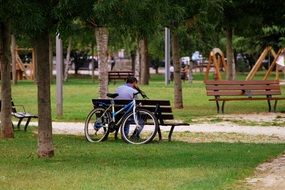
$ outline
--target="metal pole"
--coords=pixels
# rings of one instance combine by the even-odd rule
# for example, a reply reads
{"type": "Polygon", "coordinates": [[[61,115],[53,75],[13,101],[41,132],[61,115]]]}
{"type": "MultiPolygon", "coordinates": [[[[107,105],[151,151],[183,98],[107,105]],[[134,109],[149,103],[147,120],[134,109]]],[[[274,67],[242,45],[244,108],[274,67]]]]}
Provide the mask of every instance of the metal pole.
{"type": "Polygon", "coordinates": [[[170,83],[170,69],[169,71],[170,65],[170,30],[169,28],[165,28],[165,85],[169,85],[170,83]]]}
{"type": "Polygon", "coordinates": [[[56,100],[57,116],[62,116],[63,114],[63,76],[63,54],[62,41],[59,36],[58,34],[56,37],[56,100]]]}

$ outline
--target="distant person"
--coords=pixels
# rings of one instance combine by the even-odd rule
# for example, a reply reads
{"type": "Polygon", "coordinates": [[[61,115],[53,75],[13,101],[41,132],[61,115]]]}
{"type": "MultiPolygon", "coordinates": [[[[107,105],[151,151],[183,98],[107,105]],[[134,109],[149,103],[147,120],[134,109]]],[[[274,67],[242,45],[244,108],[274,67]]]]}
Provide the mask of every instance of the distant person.
{"type": "Polygon", "coordinates": [[[201,60],[201,56],[199,52],[200,51],[195,51],[192,55],[192,57],[191,58],[194,63],[194,65],[199,65],[201,60]]]}
{"type": "Polygon", "coordinates": [[[184,82],[186,80],[187,76],[187,72],[185,66],[186,65],[182,65],[180,75],[181,73],[181,78],[184,82]]]}
{"type": "Polygon", "coordinates": [[[174,79],[174,68],[172,63],[169,69],[170,73],[170,80],[173,81],[174,79]]]}
{"type": "Polygon", "coordinates": [[[114,56],[111,56],[111,71],[112,71],[114,67],[116,62],[115,63],[115,59],[114,56]]]}

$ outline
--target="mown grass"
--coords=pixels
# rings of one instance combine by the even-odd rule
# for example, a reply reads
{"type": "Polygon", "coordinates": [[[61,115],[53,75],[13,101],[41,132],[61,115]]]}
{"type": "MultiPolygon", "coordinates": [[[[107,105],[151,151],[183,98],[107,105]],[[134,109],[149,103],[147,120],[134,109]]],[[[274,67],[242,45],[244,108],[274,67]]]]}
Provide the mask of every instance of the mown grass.
{"type": "Polygon", "coordinates": [[[285,144],[271,144],[219,143],[196,143],[170,142],[164,141],[159,143],[155,142],[150,144],[138,146],[127,144],[119,140],[115,141],[111,140],[106,142],[95,144],[87,143],[81,136],[54,135],[55,157],[48,159],[38,159],[35,152],[37,143],[36,134],[30,130],[27,132],[19,131],[15,132],[16,138],[12,140],[0,140],[0,189],[10,190],[11,189],[54,189],[52,190],[79,189],[85,190],[92,189],[209,189],[235,189],[245,177],[251,175],[258,164],[271,159],[284,151],[285,144]]]}
{"type": "MultiPolygon", "coordinates": [[[[240,189],[242,181],[253,173],[255,167],[259,164],[271,159],[284,152],[285,144],[221,143],[189,143],[176,141],[172,142],[154,142],[150,144],[138,146],[130,145],[120,141],[110,140],[106,142],[95,144],[87,143],[83,136],[53,135],[53,141],[55,149],[55,156],[50,159],[38,159],[36,155],[37,142],[36,127],[29,127],[28,132],[15,131],[15,139],[0,140],[0,189],[8,190],[13,189],[51,189],[55,190],[76,189],[188,189],[240,189]]],[[[60,118],[56,116],[55,83],[51,85],[52,103],[52,117],[54,121],[84,121],[87,114],[92,108],[91,99],[98,97],[98,81],[92,82],[91,77],[81,76],[72,78],[64,84],[64,115],[60,118]]],[[[211,117],[216,115],[215,103],[208,101],[203,82],[203,75],[196,73],[192,85],[187,82],[183,83],[183,94],[184,110],[173,109],[176,118],[189,122],[194,118],[211,117]]],[[[24,104],[28,112],[37,113],[37,91],[36,84],[31,81],[21,81],[12,87],[12,94],[15,104],[24,104]]],[[[163,75],[152,75],[150,86],[141,86],[151,99],[168,99],[173,103],[173,83],[165,87],[163,75]]],[[[234,102],[227,105],[226,112],[237,113],[263,112],[267,110],[267,102],[258,101],[254,102],[234,102]]],[[[112,92],[122,83],[118,82],[116,84],[110,83],[108,91],[112,92]]],[[[283,107],[279,105],[279,112],[283,107]]],[[[239,75],[240,79],[245,76],[239,75]]]]}
{"type": "MultiPolygon", "coordinates": [[[[98,98],[99,85],[96,79],[94,84],[90,76],[82,76],[78,77],[73,77],[69,79],[69,81],[64,83],[63,92],[63,117],[56,117],[56,86],[53,82],[51,86],[52,116],[53,120],[58,121],[84,121],[87,114],[92,108],[91,98],[98,98]]],[[[175,118],[190,122],[193,118],[213,116],[216,115],[216,106],[214,102],[208,102],[209,97],[206,96],[205,87],[203,81],[204,75],[200,73],[195,73],[193,83],[189,85],[188,81],[183,82],[183,99],[184,109],[174,109],[175,118]]],[[[18,81],[20,82],[12,87],[12,97],[17,104],[23,104],[29,112],[37,113],[37,91],[36,84],[32,81],[18,81]]],[[[172,82],[169,86],[165,86],[164,77],[161,73],[160,75],[151,75],[150,85],[141,86],[141,87],[151,99],[166,99],[170,100],[173,106],[174,96],[174,87],[172,82]]],[[[242,113],[265,112],[268,110],[266,101],[245,101],[241,102],[238,101],[234,102],[227,102],[225,109],[225,113],[242,113]]],[[[109,92],[114,92],[117,87],[123,83],[119,81],[116,83],[111,82],[109,86],[109,92]]],[[[280,101],[277,111],[281,112],[285,111],[283,104],[283,101],[280,101]]],[[[246,74],[239,74],[237,78],[241,80],[245,78],[246,74]]],[[[262,77],[261,73],[257,78],[257,79],[262,77]]],[[[283,86],[282,90],[285,94],[285,89],[283,86]]]]}

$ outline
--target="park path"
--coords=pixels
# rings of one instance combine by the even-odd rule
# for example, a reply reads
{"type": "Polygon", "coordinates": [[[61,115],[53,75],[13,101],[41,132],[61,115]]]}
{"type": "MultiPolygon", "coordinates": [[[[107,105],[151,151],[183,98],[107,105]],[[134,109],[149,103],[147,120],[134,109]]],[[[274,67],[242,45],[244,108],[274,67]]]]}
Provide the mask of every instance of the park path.
{"type": "MultiPolygon", "coordinates": [[[[216,123],[210,123],[192,124],[189,126],[177,126],[175,127],[174,132],[187,132],[222,133],[241,133],[251,135],[260,135],[275,136],[285,140],[285,127],[265,126],[267,127],[253,126],[240,126],[236,124],[229,122],[218,122],[216,123]]],[[[76,122],[53,122],[53,133],[58,134],[68,134],[83,135],[84,133],[84,123],[76,122]]],[[[163,131],[169,131],[171,127],[167,126],[162,126],[161,129],[163,131]]],[[[31,125],[33,125],[37,126],[37,122],[32,122],[31,125]]]]}

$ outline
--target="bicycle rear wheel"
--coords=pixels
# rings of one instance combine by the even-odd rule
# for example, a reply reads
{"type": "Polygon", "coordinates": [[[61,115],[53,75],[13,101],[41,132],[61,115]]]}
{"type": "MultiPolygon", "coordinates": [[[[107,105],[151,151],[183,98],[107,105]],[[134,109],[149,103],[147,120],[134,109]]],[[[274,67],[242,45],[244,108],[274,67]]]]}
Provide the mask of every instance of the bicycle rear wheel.
{"type": "Polygon", "coordinates": [[[86,139],[90,142],[98,142],[102,141],[106,139],[109,133],[108,128],[108,124],[110,121],[111,117],[110,112],[105,112],[107,111],[103,108],[96,108],[89,113],[86,119],[85,124],[84,130],[86,139]]]}
{"type": "Polygon", "coordinates": [[[127,115],[124,119],[122,123],[121,130],[121,135],[123,140],[128,143],[135,144],[143,144],[151,142],[155,136],[157,132],[158,128],[158,123],[157,119],[153,114],[152,112],[143,109],[137,108],[135,114],[132,112],[127,115]]]}

